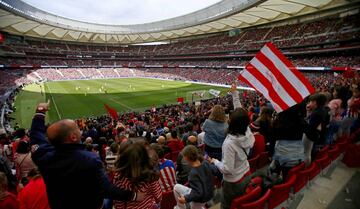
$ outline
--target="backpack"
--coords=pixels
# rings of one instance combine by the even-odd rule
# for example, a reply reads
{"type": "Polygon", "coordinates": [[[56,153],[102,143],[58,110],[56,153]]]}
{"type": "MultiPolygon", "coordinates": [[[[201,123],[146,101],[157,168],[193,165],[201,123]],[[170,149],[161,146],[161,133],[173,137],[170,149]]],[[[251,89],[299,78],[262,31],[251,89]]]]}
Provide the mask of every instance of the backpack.
{"type": "Polygon", "coordinates": [[[275,185],[283,183],[283,181],[281,178],[275,177],[270,177],[263,173],[257,171],[246,177],[244,179],[242,182],[243,185],[244,183],[242,194],[246,194],[250,192],[258,186],[260,186],[262,195],[266,193],[267,190],[271,188],[275,185]]]}

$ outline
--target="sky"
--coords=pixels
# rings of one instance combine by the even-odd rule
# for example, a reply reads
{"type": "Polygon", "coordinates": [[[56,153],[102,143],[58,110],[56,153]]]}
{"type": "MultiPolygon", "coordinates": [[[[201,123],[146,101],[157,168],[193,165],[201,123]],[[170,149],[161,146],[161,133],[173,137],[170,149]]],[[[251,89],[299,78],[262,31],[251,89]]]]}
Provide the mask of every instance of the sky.
{"type": "Polygon", "coordinates": [[[220,1],[221,0],[99,0],[101,1],[93,0],[22,0],[30,5],[53,14],[69,18],[93,23],[112,24],[119,24],[123,25],[144,23],[167,19],[190,13],[211,5],[220,1]]]}

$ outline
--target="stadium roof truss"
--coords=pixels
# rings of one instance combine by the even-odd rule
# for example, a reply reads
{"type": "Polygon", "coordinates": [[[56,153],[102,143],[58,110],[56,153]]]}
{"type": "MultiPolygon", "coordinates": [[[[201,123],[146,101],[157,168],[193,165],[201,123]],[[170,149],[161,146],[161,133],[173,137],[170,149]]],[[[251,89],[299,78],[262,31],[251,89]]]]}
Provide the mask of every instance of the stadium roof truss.
{"type": "Polygon", "coordinates": [[[122,44],[131,44],[148,42],[163,41],[190,36],[227,31],[236,28],[245,28],[268,23],[289,18],[347,6],[355,4],[356,0],[245,0],[224,0],[205,8],[189,14],[169,19],[149,23],[129,25],[113,25],[99,24],[79,21],[54,15],[34,7],[20,0],[0,0],[0,30],[15,34],[50,39],[69,41],[97,43],[122,44]]]}

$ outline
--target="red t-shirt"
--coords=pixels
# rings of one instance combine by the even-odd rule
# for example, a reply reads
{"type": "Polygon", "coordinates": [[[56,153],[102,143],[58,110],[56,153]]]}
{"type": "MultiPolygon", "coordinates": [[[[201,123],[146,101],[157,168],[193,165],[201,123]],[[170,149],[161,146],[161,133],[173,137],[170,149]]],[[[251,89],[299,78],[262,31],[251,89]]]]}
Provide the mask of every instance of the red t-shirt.
{"type": "Polygon", "coordinates": [[[184,147],[184,143],[183,145],[182,141],[178,140],[170,140],[167,142],[167,146],[170,148],[171,152],[177,152],[181,151],[184,147]]]}
{"type": "Polygon", "coordinates": [[[49,205],[46,191],[46,187],[42,177],[38,177],[40,178],[33,179],[27,184],[19,194],[18,197],[20,204],[20,209],[50,209],[49,205]]]}

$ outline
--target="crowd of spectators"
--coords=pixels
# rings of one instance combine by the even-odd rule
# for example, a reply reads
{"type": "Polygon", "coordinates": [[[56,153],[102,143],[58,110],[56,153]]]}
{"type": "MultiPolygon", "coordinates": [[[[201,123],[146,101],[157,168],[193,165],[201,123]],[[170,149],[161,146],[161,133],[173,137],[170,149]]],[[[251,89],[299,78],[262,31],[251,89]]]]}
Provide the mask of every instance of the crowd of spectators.
{"type": "MultiPolygon", "coordinates": [[[[345,74],[317,72],[304,72],[306,76],[319,93],[310,97],[306,116],[305,105],[291,108],[280,115],[272,122],[271,105],[259,93],[248,91],[238,92],[232,88],[232,93],[220,98],[205,100],[198,105],[186,103],[175,105],[167,105],[142,112],[131,112],[120,114],[117,121],[107,115],[77,119],[73,122],[61,121],[55,124],[75,124],[80,130],[66,140],[73,140],[86,144],[88,152],[93,152],[105,166],[109,180],[116,186],[125,190],[121,192],[135,192],[126,199],[107,193],[102,197],[113,201],[114,208],[122,208],[124,204],[135,208],[140,205],[144,207],[158,206],[161,201],[161,195],[174,189],[178,207],[183,207],[187,203],[205,205],[214,193],[208,193],[210,188],[199,188],[206,177],[223,178],[224,182],[223,188],[225,194],[221,200],[222,208],[229,208],[233,197],[238,196],[242,189],[234,186],[238,180],[250,175],[248,159],[253,158],[250,147],[256,146],[250,129],[255,132],[259,131],[265,136],[267,146],[263,148],[274,154],[273,162],[269,165],[271,172],[278,173],[286,176],[288,170],[300,160],[308,163],[320,147],[334,142],[342,135],[352,136],[354,140],[358,139],[359,117],[360,99],[360,83],[354,71],[351,77],[345,74]],[[317,125],[316,119],[320,107],[324,114],[328,114],[328,120],[321,120],[322,127],[332,127],[322,132],[323,140],[313,138],[317,136],[302,126],[295,125],[303,120],[316,130],[317,125]],[[302,146],[301,138],[303,131],[311,142],[316,141],[312,154],[306,147],[297,149],[311,154],[304,156],[288,148],[302,146]],[[244,150],[234,153],[245,153],[240,155],[230,153],[238,145],[232,140],[238,140],[244,150]],[[233,161],[238,162],[236,175],[226,164],[233,161]],[[294,141],[289,142],[281,138],[285,133],[294,136],[294,141]],[[278,168],[279,162],[287,162],[286,166],[278,168]],[[283,154],[284,150],[293,154],[289,156],[283,154]],[[151,173],[157,168],[160,173],[151,173]],[[228,129],[228,135],[221,134],[228,129]],[[204,152],[209,163],[203,158],[204,152]],[[305,112],[303,116],[296,111],[305,112]],[[327,106],[330,112],[324,112],[327,106]],[[277,130],[275,134],[271,135],[273,130],[277,130]],[[231,117],[229,125],[227,117],[231,117]],[[268,114],[266,108],[271,109],[268,114]],[[238,124],[245,124],[244,128],[238,124]],[[188,145],[195,146],[195,150],[188,145]],[[200,179],[195,180],[200,175],[200,179]]],[[[76,79],[121,76],[143,76],[179,79],[221,83],[229,83],[235,80],[238,71],[206,69],[104,69],[85,68],[75,69],[42,69],[32,73],[44,79],[57,78],[67,78],[76,79]],[[219,82],[219,74],[226,78],[219,82]]],[[[19,188],[9,187],[9,191],[15,193],[25,186],[23,190],[27,191],[36,181],[26,177],[33,172],[34,165],[28,156],[31,140],[42,140],[39,135],[34,135],[34,125],[29,139],[26,130],[16,127],[14,134],[1,134],[1,150],[12,150],[2,158],[14,163],[12,167],[18,172],[16,183],[19,188]]],[[[45,179],[37,182],[38,185],[51,184],[53,189],[62,185],[52,183],[53,179],[51,171],[55,167],[45,164],[38,154],[33,159],[45,179]]],[[[60,197],[52,191],[48,198],[50,202],[43,202],[49,206],[61,200],[66,204],[67,196],[60,197]]],[[[50,141],[56,150],[61,149],[57,143],[57,136],[51,134],[51,129],[55,132],[57,128],[48,129],[50,141]]],[[[11,196],[16,204],[24,198],[24,193],[20,192],[18,198],[11,196]]],[[[42,117],[42,109],[38,108],[39,112],[36,121],[42,117]]],[[[47,144],[43,149],[50,149],[44,153],[54,152],[47,144]]],[[[14,101],[15,92],[8,101],[14,101]]],[[[105,207],[112,201],[106,201],[105,207]]],[[[42,198],[47,194],[42,191],[42,198]]],[[[212,183],[206,186],[213,188],[212,183]]],[[[82,188],[92,188],[88,185],[82,188]]],[[[40,148],[38,153],[43,153],[40,148]]],[[[55,163],[60,166],[66,165],[55,163]]]]}
{"type": "MultiPolygon", "coordinates": [[[[238,92],[233,84],[227,95],[215,99],[203,100],[200,104],[182,103],[154,108],[141,112],[128,112],[118,115],[118,120],[106,115],[58,121],[50,125],[45,126],[45,116],[50,104],[42,103],[37,106],[30,132],[16,125],[12,133],[0,132],[0,208],[29,208],[113,208],[159,208],[163,194],[174,193],[176,208],[186,208],[185,204],[190,204],[192,208],[199,208],[211,204],[215,180],[222,179],[221,208],[229,209],[232,199],[244,193],[243,181],[251,176],[250,161],[260,149],[270,152],[269,172],[285,180],[290,169],[302,162],[308,167],[322,148],[344,138],[353,142],[360,140],[360,78],[355,71],[342,73],[321,71],[303,73],[317,91],[303,102],[275,115],[271,104],[259,93],[252,91],[238,92]],[[264,136],[264,143],[259,142],[255,134],[264,136]]],[[[328,19],[292,25],[247,30],[234,37],[221,35],[157,46],[131,46],[127,47],[67,44],[35,41],[17,42],[0,48],[4,51],[19,53],[31,50],[46,53],[74,51],[79,54],[86,52],[120,53],[137,55],[200,52],[257,48],[269,40],[285,44],[309,44],[358,37],[358,18],[348,17],[339,19],[328,19]],[[288,27],[294,28],[294,33],[289,34],[288,27]]],[[[157,61],[145,62],[78,60],[58,60],[64,64],[84,66],[122,64],[135,68],[69,68],[26,70],[0,70],[0,95],[13,86],[18,86],[5,101],[5,120],[9,122],[11,112],[15,110],[13,103],[19,90],[28,83],[41,80],[96,79],[100,78],[145,77],[171,79],[222,84],[231,84],[237,79],[240,69],[209,68],[202,66],[243,65],[248,60],[214,61],[157,61]],[[174,65],[174,68],[142,68],[146,65],[174,65]],[[176,65],[192,65],[198,68],[183,68],[176,65]]],[[[333,66],[343,65],[359,66],[359,56],[315,57],[293,58],[296,65],[328,66],[330,62],[333,66]]],[[[39,59],[31,62],[43,64],[57,64],[56,58],[46,61],[39,59]]],[[[27,64],[24,60],[9,59],[10,64],[27,64]]]]}
{"type": "MultiPolygon", "coordinates": [[[[233,67],[233,66],[242,67],[246,66],[252,57],[250,55],[245,57],[221,60],[214,58],[210,58],[206,60],[198,60],[190,61],[192,60],[175,61],[170,59],[158,61],[152,60],[136,61],[125,61],[102,59],[95,61],[92,59],[82,59],[76,60],[68,59],[64,60],[60,59],[50,59],[44,58],[39,64],[46,67],[50,66],[67,67],[71,66],[74,67],[99,67],[103,68],[112,67],[121,67],[142,68],[147,67],[151,68],[156,67],[179,67],[184,66],[206,68],[227,68],[228,66],[233,67]]],[[[355,67],[359,67],[359,57],[352,54],[350,55],[342,55],[322,56],[316,55],[298,56],[294,55],[289,57],[294,64],[299,67],[344,67],[348,66],[355,67]]],[[[12,65],[13,64],[31,65],[35,64],[33,59],[20,58],[16,59],[3,59],[2,64],[12,65]]],[[[260,43],[259,47],[263,46],[266,43],[260,43]]]]}
{"type": "MultiPolygon", "coordinates": [[[[250,174],[247,159],[251,159],[250,149],[253,145],[254,139],[250,130],[255,131],[264,130],[264,121],[263,114],[267,114],[265,110],[272,107],[260,95],[254,92],[244,92],[240,94],[234,89],[233,93],[221,98],[202,101],[198,107],[187,103],[183,104],[167,106],[142,112],[132,112],[121,114],[118,121],[106,116],[83,118],[73,121],[80,128],[76,139],[94,147],[84,152],[94,152],[106,165],[109,177],[114,185],[130,191],[137,192],[143,199],[131,200],[118,199],[114,196],[103,196],[117,199],[114,203],[115,208],[121,208],[126,204],[130,207],[151,207],[160,204],[161,194],[174,189],[178,207],[182,208],[184,203],[198,204],[203,205],[209,201],[213,195],[212,184],[205,184],[210,188],[203,189],[200,182],[211,176],[217,176],[221,171],[225,182],[223,186],[225,196],[221,199],[222,208],[229,208],[233,197],[241,193],[236,182],[250,174]],[[245,149],[245,155],[230,154],[237,142],[233,142],[239,134],[247,139],[238,138],[240,145],[245,149]],[[236,175],[226,164],[233,161],[238,162],[236,175]],[[201,133],[205,133],[202,146],[198,142],[201,133]],[[160,175],[152,172],[154,168],[159,169],[160,175]],[[204,151],[209,162],[205,161],[203,157],[204,151]],[[228,125],[226,117],[230,114],[230,122],[228,125]],[[241,131],[238,124],[245,124],[241,131]],[[223,135],[224,130],[228,130],[228,135],[223,135]],[[222,129],[217,123],[224,124],[222,129]],[[184,186],[178,183],[189,185],[184,186]]],[[[316,141],[316,146],[330,144],[337,140],[340,133],[354,134],[359,127],[360,89],[360,82],[353,78],[347,78],[342,75],[311,73],[305,73],[320,93],[314,94],[310,99],[308,105],[308,117],[305,113],[302,118],[297,111],[306,112],[305,106],[294,107],[281,113],[272,128],[271,111],[267,120],[271,120],[267,127],[271,131],[262,133],[266,135],[267,149],[274,153],[274,160],[270,167],[271,172],[277,173],[279,162],[287,162],[285,167],[279,169],[284,176],[290,168],[297,165],[293,160],[294,156],[305,162],[312,157],[297,155],[287,147],[301,146],[302,130],[310,140],[316,141]],[[324,139],[320,144],[316,139],[312,139],[315,135],[296,125],[297,121],[310,117],[309,122],[311,128],[314,113],[321,107],[321,98],[325,98],[323,104],[327,104],[326,100],[333,98],[329,105],[329,122],[332,132],[325,132],[324,139]],[[280,137],[286,133],[296,137],[291,142],[285,141],[280,137]],[[342,121],[351,120],[352,126],[343,126],[342,121]],[[291,152],[291,156],[285,157],[284,150],[291,152]],[[337,93],[331,96],[335,86],[337,93]],[[279,143],[271,141],[278,137],[279,143]],[[277,130],[276,134],[272,135],[272,129],[277,130]],[[288,127],[297,127],[296,131],[288,127]],[[338,97],[340,103],[336,107],[337,101],[338,97]],[[280,148],[283,154],[277,153],[280,148]],[[313,104],[319,105],[314,108],[313,104]]],[[[20,185],[26,185],[24,191],[30,190],[25,177],[34,165],[28,157],[30,148],[26,130],[18,128],[12,135],[1,135],[1,149],[12,147],[15,158],[11,153],[1,157],[14,162],[14,167],[20,173],[16,178],[20,185]],[[24,164],[25,159],[29,160],[24,164]]],[[[40,173],[46,177],[45,184],[51,183],[49,169],[54,169],[38,159],[38,153],[35,163],[40,169],[40,173]]],[[[55,193],[51,192],[49,197],[50,205],[62,198],[55,193]]],[[[55,135],[49,135],[54,128],[49,128],[48,135],[52,144],[58,149],[55,135]]],[[[35,137],[41,137],[34,134],[35,130],[33,125],[31,140],[35,137]]],[[[19,201],[23,199],[24,194],[20,192],[19,201]]],[[[17,193],[15,188],[9,188],[13,192],[17,193]]],[[[44,185],[42,180],[37,184],[44,185]]],[[[357,134],[353,139],[359,139],[357,134]]],[[[243,153],[238,151],[234,153],[243,153]]]]}

